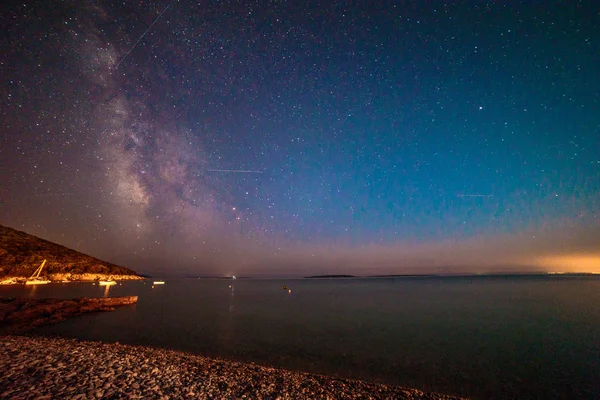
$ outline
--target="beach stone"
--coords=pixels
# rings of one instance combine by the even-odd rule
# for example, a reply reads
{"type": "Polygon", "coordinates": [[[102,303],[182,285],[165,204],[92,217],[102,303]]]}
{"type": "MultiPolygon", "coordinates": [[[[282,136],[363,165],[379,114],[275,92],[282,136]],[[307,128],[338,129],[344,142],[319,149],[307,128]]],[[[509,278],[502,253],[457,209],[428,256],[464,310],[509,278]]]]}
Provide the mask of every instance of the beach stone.
{"type": "Polygon", "coordinates": [[[172,351],[136,346],[78,341],[69,339],[15,336],[0,336],[0,368],[10,373],[0,374],[0,397],[10,399],[47,399],[61,398],[78,399],[96,398],[117,399],[125,398],[132,399],[177,399],[181,398],[200,399],[313,399],[346,399],[451,400],[457,397],[374,383],[333,378],[300,372],[294,372],[235,362],[228,362],[172,351]],[[70,369],[69,374],[61,374],[55,369],[66,368],[70,369]]]}

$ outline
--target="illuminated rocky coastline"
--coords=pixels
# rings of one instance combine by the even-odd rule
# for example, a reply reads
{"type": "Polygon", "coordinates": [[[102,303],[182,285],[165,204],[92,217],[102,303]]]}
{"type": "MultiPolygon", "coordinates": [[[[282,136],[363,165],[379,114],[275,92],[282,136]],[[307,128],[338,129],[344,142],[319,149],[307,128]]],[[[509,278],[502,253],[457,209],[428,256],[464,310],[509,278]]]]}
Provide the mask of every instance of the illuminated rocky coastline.
{"type": "MultiPolygon", "coordinates": [[[[52,282],[58,283],[79,282],[87,282],[91,283],[101,281],[121,281],[140,280],[144,280],[145,278],[135,275],[98,274],[90,273],[83,273],[79,274],[69,273],[52,273],[44,276],[52,282]]],[[[22,276],[6,276],[1,278],[0,279],[0,285],[7,284],[24,284],[28,277],[22,276]]]]}
{"type": "Polygon", "coordinates": [[[0,285],[24,283],[41,264],[44,268],[39,276],[52,282],[86,282],[109,281],[140,280],[144,279],[133,270],[110,263],[76,251],[58,244],[37,237],[24,232],[0,225],[0,285]]]}

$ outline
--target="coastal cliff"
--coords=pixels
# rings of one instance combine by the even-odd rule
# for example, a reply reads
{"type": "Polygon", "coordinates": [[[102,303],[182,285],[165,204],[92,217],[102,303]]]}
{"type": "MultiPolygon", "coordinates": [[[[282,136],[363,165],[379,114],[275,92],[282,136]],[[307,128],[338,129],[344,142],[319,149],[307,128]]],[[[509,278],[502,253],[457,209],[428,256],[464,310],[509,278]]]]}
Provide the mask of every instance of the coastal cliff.
{"type": "Polygon", "coordinates": [[[27,278],[37,269],[44,259],[47,260],[42,275],[53,281],[89,281],[110,279],[119,280],[143,279],[134,271],[78,252],[60,245],[17,230],[0,225],[0,281],[12,280],[17,281],[27,278]]]}

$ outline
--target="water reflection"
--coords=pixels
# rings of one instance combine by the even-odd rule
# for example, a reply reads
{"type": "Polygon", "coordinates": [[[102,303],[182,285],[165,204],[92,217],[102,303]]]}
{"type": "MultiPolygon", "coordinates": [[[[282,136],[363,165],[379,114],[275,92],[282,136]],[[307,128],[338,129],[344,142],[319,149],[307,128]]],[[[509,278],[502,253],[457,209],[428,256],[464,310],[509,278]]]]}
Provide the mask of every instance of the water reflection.
{"type": "Polygon", "coordinates": [[[25,288],[28,289],[28,297],[31,298],[35,298],[38,290],[38,285],[25,285],[25,288]]]}
{"type": "Polygon", "coordinates": [[[230,291],[229,312],[234,312],[235,310],[234,297],[235,299],[235,286],[233,283],[229,285],[230,291]]]}

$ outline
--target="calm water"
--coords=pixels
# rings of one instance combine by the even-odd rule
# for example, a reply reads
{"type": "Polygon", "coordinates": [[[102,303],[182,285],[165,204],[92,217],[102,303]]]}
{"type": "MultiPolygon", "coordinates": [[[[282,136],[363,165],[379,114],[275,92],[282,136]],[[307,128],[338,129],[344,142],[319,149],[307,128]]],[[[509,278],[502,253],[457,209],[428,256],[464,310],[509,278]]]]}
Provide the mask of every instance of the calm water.
{"type": "MultiPolygon", "coordinates": [[[[139,304],[109,313],[87,315],[37,330],[41,334],[165,347],[229,359],[244,360],[280,367],[395,384],[479,398],[600,398],[600,279],[592,277],[492,277],[459,278],[292,280],[169,280],[166,285],[152,288],[150,283],[129,282],[110,288],[108,296],[139,295],[139,304]],[[293,289],[291,294],[281,289],[284,284],[293,289]]],[[[105,289],[91,284],[51,284],[39,287],[0,287],[0,296],[67,297],[106,295],[105,289]]]]}

